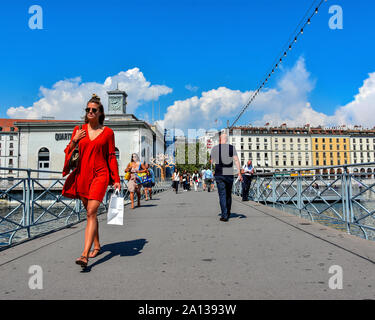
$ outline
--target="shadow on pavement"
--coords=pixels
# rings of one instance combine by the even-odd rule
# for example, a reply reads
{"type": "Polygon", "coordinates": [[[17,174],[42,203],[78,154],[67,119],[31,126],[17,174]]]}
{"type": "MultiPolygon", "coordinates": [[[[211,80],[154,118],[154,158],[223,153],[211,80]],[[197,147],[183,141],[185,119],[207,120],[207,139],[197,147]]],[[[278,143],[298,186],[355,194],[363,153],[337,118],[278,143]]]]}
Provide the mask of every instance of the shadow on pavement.
{"type": "MultiPolygon", "coordinates": [[[[247,216],[243,214],[231,213],[230,217],[228,218],[236,218],[243,219],[247,218],[247,216]]],[[[221,215],[219,212],[218,216],[222,216],[221,215]]]]}
{"type": "Polygon", "coordinates": [[[95,258],[90,259],[90,261],[97,260],[86,267],[82,272],[90,272],[92,267],[96,266],[107,261],[116,256],[134,256],[140,254],[143,248],[148,242],[146,239],[139,239],[135,240],[121,242],[113,243],[102,246],[102,250],[100,255],[95,258]],[[110,254],[105,255],[108,251],[110,254]]]}

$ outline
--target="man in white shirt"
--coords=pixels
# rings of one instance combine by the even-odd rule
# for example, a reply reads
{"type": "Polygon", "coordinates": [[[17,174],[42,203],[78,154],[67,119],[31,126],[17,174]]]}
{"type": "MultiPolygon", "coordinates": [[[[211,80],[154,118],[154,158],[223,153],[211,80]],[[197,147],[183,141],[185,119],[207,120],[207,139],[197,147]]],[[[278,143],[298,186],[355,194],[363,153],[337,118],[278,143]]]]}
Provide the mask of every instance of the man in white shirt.
{"type": "Polygon", "coordinates": [[[252,166],[252,162],[250,159],[243,167],[241,170],[242,176],[243,176],[242,189],[242,201],[248,201],[249,189],[250,189],[252,177],[254,173],[254,167],[252,166]]]}

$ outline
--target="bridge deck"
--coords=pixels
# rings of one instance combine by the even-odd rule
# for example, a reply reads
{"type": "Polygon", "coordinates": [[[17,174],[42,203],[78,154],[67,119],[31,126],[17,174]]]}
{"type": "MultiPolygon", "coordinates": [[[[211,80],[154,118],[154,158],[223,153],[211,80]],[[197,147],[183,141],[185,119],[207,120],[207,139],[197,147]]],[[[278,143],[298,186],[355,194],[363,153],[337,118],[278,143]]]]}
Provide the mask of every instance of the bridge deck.
{"type": "Polygon", "coordinates": [[[83,272],[74,262],[81,252],[83,244],[85,223],[30,241],[0,252],[0,294],[3,299],[191,299],[375,299],[375,244],[299,218],[280,211],[251,202],[243,203],[235,198],[231,219],[227,223],[219,221],[219,208],[217,192],[182,192],[177,195],[170,190],[155,196],[154,200],[142,203],[142,207],[132,210],[127,206],[125,210],[125,226],[107,226],[104,215],[100,216],[100,237],[104,252],[96,258],[90,260],[87,272],[83,272]],[[40,265],[43,271],[43,290],[32,290],[27,286],[31,275],[27,271],[31,265],[40,265]],[[334,264],[343,268],[343,290],[333,290],[328,287],[329,269],[334,264]]]}

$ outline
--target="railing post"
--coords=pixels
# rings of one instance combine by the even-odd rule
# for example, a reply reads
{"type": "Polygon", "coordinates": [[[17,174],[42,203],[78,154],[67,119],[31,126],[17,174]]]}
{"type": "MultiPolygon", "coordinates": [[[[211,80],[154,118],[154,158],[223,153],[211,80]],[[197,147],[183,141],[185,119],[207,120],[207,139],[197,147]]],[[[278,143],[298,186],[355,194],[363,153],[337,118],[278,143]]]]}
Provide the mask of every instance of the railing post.
{"type": "Polygon", "coordinates": [[[30,231],[31,225],[31,170],[29,169],[25,172],[27,172],[26,188],[25,193],[25,209],[24,226],[26,227],[28,238],[32,237],[31,236],[31,229],[30,231]]]}
{"type": "Polygon", "coordinates": [[[276,186],[277,186],[276,182],[276,178],[273,174],[271,182],[272,194],[273,207],[275,207],[276,199],[277,199],[276,196],[276,186]]]}
{"type": "Polygon", "coordinates": [[[350,235],[351,231],[351,223],[354,221],[353,216],[353,212],[352,193],[352,177],[350,174],[346,174],[347,176],[347,180],[346,197],[347,207],[346,212],[347,210],[347,216],[346,220],[347,224],[347,230],[350,235]]]}
{"type": "Polygon", "coordinates": [[[299,212],[300,216],[302,216],[302,177],[300,172],[298,172],[297,179],[297,205],[299,212]]]}

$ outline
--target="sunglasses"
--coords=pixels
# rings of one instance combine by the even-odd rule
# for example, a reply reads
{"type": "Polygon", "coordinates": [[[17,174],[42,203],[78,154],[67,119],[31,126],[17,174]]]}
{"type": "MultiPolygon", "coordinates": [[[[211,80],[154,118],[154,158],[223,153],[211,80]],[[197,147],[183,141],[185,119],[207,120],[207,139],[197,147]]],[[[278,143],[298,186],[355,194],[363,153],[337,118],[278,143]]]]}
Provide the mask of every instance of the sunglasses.
{"type": "Polygon", "coordinates": [[[89,113],[90,111],[95,114],[98,110],[97,108],[87,108],[85,109],[86,113],[89,113]]]}

